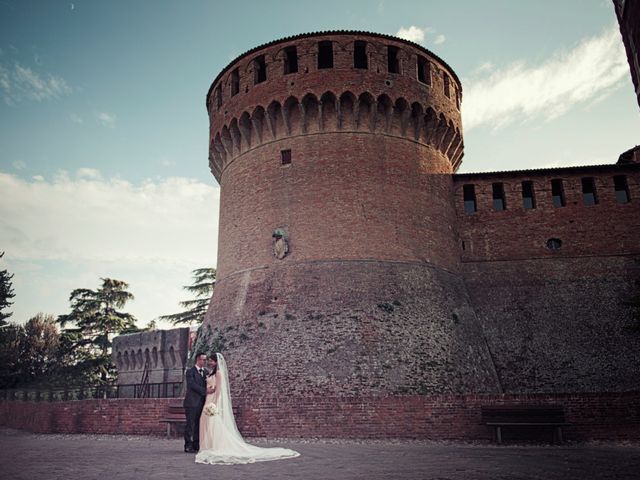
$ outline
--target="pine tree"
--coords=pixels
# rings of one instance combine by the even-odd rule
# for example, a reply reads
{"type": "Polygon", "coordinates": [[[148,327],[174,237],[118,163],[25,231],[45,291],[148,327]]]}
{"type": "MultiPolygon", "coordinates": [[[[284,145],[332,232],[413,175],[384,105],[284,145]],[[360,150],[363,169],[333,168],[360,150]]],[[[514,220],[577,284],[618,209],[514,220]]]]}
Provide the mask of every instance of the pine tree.
{"type": "MultiPolygon", "coordinates": [[[[15,296],[12,286],[11,278],[15,275],[7,273],[7,269],[0,271],[0,326],[3,326],[7,324],[6,319],[12,315],[12,312],[7,313],[3,313],[4,310],[14,303],[9,300],[15,296]]],[[[0,253],[0,258],[4,257],[4,252],[0,253]]]]}
{"type": "Polygon", "coordinates": [[[70,314],[58,316],[58,322],[63,328],[70,324],[74,327],[64,329],[61,342],[67,356],[82,371],[99,371],[101,381],[105,381],[116,372],[110,357],[111,340],[116,335],[140,330],[136,327],[133,315],[117,310],[124,307],[126,303],[135,297],[127,290],[129,286],[126,282],[107,278],[102,278],[102,287],[96,290],[84,289],[75,289],[70,296],[71,310],[70,314]]]}
{"type": "Polygon", "coordinates": [[[174,314],[158,317],[162,320],[169,320],[173,325],[184,324],[190,325],[193,324],[202,324],[215,286],[216,276],[216,268],[200,268],[192,271],[193,279],[193,284],[182,287],[187,291],[191,293],[196,298],[191,300],[181,301],[180,305],[187,310],[174,314]]]}

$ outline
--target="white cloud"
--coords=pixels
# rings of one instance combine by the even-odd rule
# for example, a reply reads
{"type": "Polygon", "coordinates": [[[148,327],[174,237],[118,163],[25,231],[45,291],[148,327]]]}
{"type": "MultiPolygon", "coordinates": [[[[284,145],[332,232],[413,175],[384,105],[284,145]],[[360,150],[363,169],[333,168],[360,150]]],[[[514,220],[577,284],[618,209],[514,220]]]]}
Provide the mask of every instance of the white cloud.
{"type": "Polygon", "coordinates": [[[416,43],[420,43],[424,41],[426,30],[412,25],[408,28],[402,27],[397,31],[396,36],[403,39],[416,43]]]}
{"type": "Polygon", "coordinates": [[[12,68],[0,63],[0,89],[2,92],[5,103],[9,105],[13,105],[24,100],[31,100],[40,102],[44,100],[57,99],[72,93],[72,89],[63,78],[49,74],[41,74],[33,70],[18,63],[15,63],[12,68]]]}
{"type": "Polygon", "coordinates": [[[78,114],[72,113],[71,112],[70,117],[71,121],[78,124],[82,124],[84,123],[84,119],[80,116],[78,114]]]}
{"type": "Polygon", "coordinates": [[[521,60],[501,69],[494,70],[487,76],[464,80],[463,122],[467,131],[481,124],[497,128],[516,121],[524,121],[535,118],[554,119],[577,105],[605,97],[622,84],[623,80],[629,75],[627,62],[618,27],[615,23],[599,35],[582,41],[571,50],[559,52],[540,65],[532,66],[521,60]]]}
{"type": "Polygon", "coordinates": [[[21,160],[17,160],[12,162],[12,166],[17,170],[22,170],[26,168],[27,166],[25,162],[21,160]]]}
{"type": "Polygon", "coordinates": [[[83,168],[74,173],[60,172],[53,180],[34,175],[30,181],[0,171],[0,191],[4,193],[0,206],[0,240],[9,271],[15,273],[14,284],[16,292],[13,321],[25,321],[40,310],[58,315],[68,310],[68,295],[75,288],[98,288],[100,277],[117,278],[128,282],[137,299],[125,308],[137,317],[141,326],[156,316],[181,311],[177,301],[190,298],[181,288],[190,282],[191,269],[206,266],[215,266],[217,251],[219,188],[191,179],[178,177],[135,184],[115,178],[105,179],[97,169],[83,168]]]}
{"type": "Polygon", "coordinates": [[[97,122],[103,126],[111,128],[115,128],[116,119],[116,115],[114,114],[109,113],[105,112],[100,112],[96,113],[96,118],[97,122]]]}
{"type": "Polygon", "coordinates": [[[95,180],[101,180],[102,176],[100,171],[98,169],[90,168],[79,168],[76,173],[76,179],[95,180]]]}
{"type": "Polygon", "coordinates": [[[434,44],[441,44],[445,42],[445,35],[441,34],[439,34],[434,40],[434,44]]]}
{"type": "Polygon", "coordinates": [[[137,185],[115,178],[105,180],[97,169],[83,168],[72,178],[65,172],[61,172],[50,182],[39,177],[30,182],[0,171],[0,189],[3,193],[3,200],[0,204],[0,244],[16,258],[27,260],[39,260],[48,259],[82,261],[103,260],[144,263],[165,262],[192,262],[202,258],[215,259],[216,215],[219,189],[187,178],[170,178],[155,182],[150,180],[137,185]]]}

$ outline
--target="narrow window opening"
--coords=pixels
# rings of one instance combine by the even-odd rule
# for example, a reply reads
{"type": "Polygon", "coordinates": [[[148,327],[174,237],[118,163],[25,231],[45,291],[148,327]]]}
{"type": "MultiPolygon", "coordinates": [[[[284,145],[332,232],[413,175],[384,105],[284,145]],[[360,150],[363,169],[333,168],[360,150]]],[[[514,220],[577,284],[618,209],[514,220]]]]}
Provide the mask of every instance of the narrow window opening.
{"type": "Polygon", "coordinates": [[[456,88],[454,88],[454,92],[456,104],[456,107],[459,111],[460,109],[461,97],[459,90],[456,88]]]}
{"type": "Polygon", "coordinates": [[[266,81],[267,77],[266,65],[265,60],[265,56],[260,54],[254,61],[254,84],[262,83],[262,82],[266,81]]]}
{"type": "Polygon", "coordinates": [[[443,74],[444,93],[449,99],[451,97],[450,80],[449,76],[443,71],[442,76],[443,74]]]}
{"type": "Polygon", "coordinates": [[[388,73],[400,73],[400,68],[398,54],[399,50],[398,47],[388,46],[387,50],[388,56],[388,73]]]}
{"type": "Polygon", "coordinates": [[[285,50],[284,74],[297,73],[298,71],[298,65],[297,48],[294,46],[288,47],[285,50]]]}
{"type": "Polygon", "coordinates": [[[504,192],[504,187],[502,183],[492,183],[493,197],[493,207],[495,211],[501,211],[506,210],[506,200],[504,192]]]}
{"type": "Polygon", "coordinates": [[[553,206],[557,208],[564,207],[566,203],[563,185],[563,179],[555,179],[551,181],[552,185],[552,198],[553,206]]]}
{"type": "Polygon", "coordinates": [[[318,69],[322,69],[333,68],[333,56],[332,41],[323,41],[318,43],[318,69]]]}
{"type": "Polygon", "coordinates": [[[367,43],[363,41],[356,41],[354,45],[354,68],[361,69],[368,69],[368,59],[366,51],[367,43]]]}
{"type": "Polygon", "coordinates": [[[464,211],[469,214],[477,211],[476,197],[475,192],[475,185],[471,184],[466,184],[468,185],[463,185],[464,211]]]}
{"type": "Polygon", "coordinates": [[[562,245],[562,241],[559,239],[555,238],[551,238],[547,240],[546,245],[549,250],[556,251],[560,249],[562,245]]]}
{"type": "Polygon", "coordinates": [[[284,165],[290,165],[292,161],[291,158],[291,150],[289,149],[287,150],[282,150],[281,153],[281,164],[284,165]]]}
{"type": "Polygon", "coordinates": [[[533,181],[522,181],[522,189],[523,205],[524,209],[535,209],[536,207],[535,197],[534,190],[533,181]]]}
{"type": "Polygon", "coordinates": [[[594,205],[598,203],[598,199],[597,199],[595,183],[593,177],[582,178],[582,185],[583,201],[585,205],[594,205]]]}
{"type": "Polygon", "coordinates": [[[624,204],[630,202],[630,196],[628,186],[627,179],[625,175],[617,175],[619,176],[614,176],[615,196],[618,203],[624,204]]]}
{"type": "Polygon", "coordinates": [[[238,68],[237,68],[232,71],[231,76],[231,96],[233,96],[239,93],[240,84],[239,77],[239,72],[238,68]]]}
{"type": "Polygon", "coordinates": [[[420,82],[431,86],[431,72],[430,63],[425,57],[419,56],[417,58],[417,77],[420,82]]]}

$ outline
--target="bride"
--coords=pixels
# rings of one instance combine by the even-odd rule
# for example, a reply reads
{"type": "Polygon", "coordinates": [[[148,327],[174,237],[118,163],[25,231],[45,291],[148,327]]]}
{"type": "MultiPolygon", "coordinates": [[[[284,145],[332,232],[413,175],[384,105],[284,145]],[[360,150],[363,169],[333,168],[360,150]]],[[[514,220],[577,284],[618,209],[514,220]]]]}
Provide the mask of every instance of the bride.
{"type": "Polygon", "coordinates": [[[217,367],[207,379],[207,386],[215,389],[213,393],[207,395],[204,408],[200,420],[200,449],[195,459],[195,463],[214,464],[241,464],[297,457],[299,453],[295,451],[283,448],[263,448],[247,444],[242,437],[237,428],[232,408],[226,363],[222,354],[216,353],[217,367]]]}

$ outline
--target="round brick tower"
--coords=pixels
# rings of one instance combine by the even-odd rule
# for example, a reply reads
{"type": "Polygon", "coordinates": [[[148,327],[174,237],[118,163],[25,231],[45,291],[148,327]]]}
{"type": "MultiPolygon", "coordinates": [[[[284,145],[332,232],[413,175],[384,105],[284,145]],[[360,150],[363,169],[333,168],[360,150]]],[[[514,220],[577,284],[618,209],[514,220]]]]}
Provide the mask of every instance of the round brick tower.
{"type": "Polygon", "coordinates": [[[210,121],[210,168],[221,187],[217,284],[199,341],[203,345],[224,344],[232,378],[233,393],[239,397],[294,396],[310,398],[328,395],[358,396],[499,391],[495,371],[458,271],[460,257],[453,202],[451,175],[461,163],[463,145],[460,113],[461,85],[453,70],[433,53],[413,43],[385,35],[342,31],[299,35],[265,44],[238,57],[217,76],[206,98],[210,121]]]}

